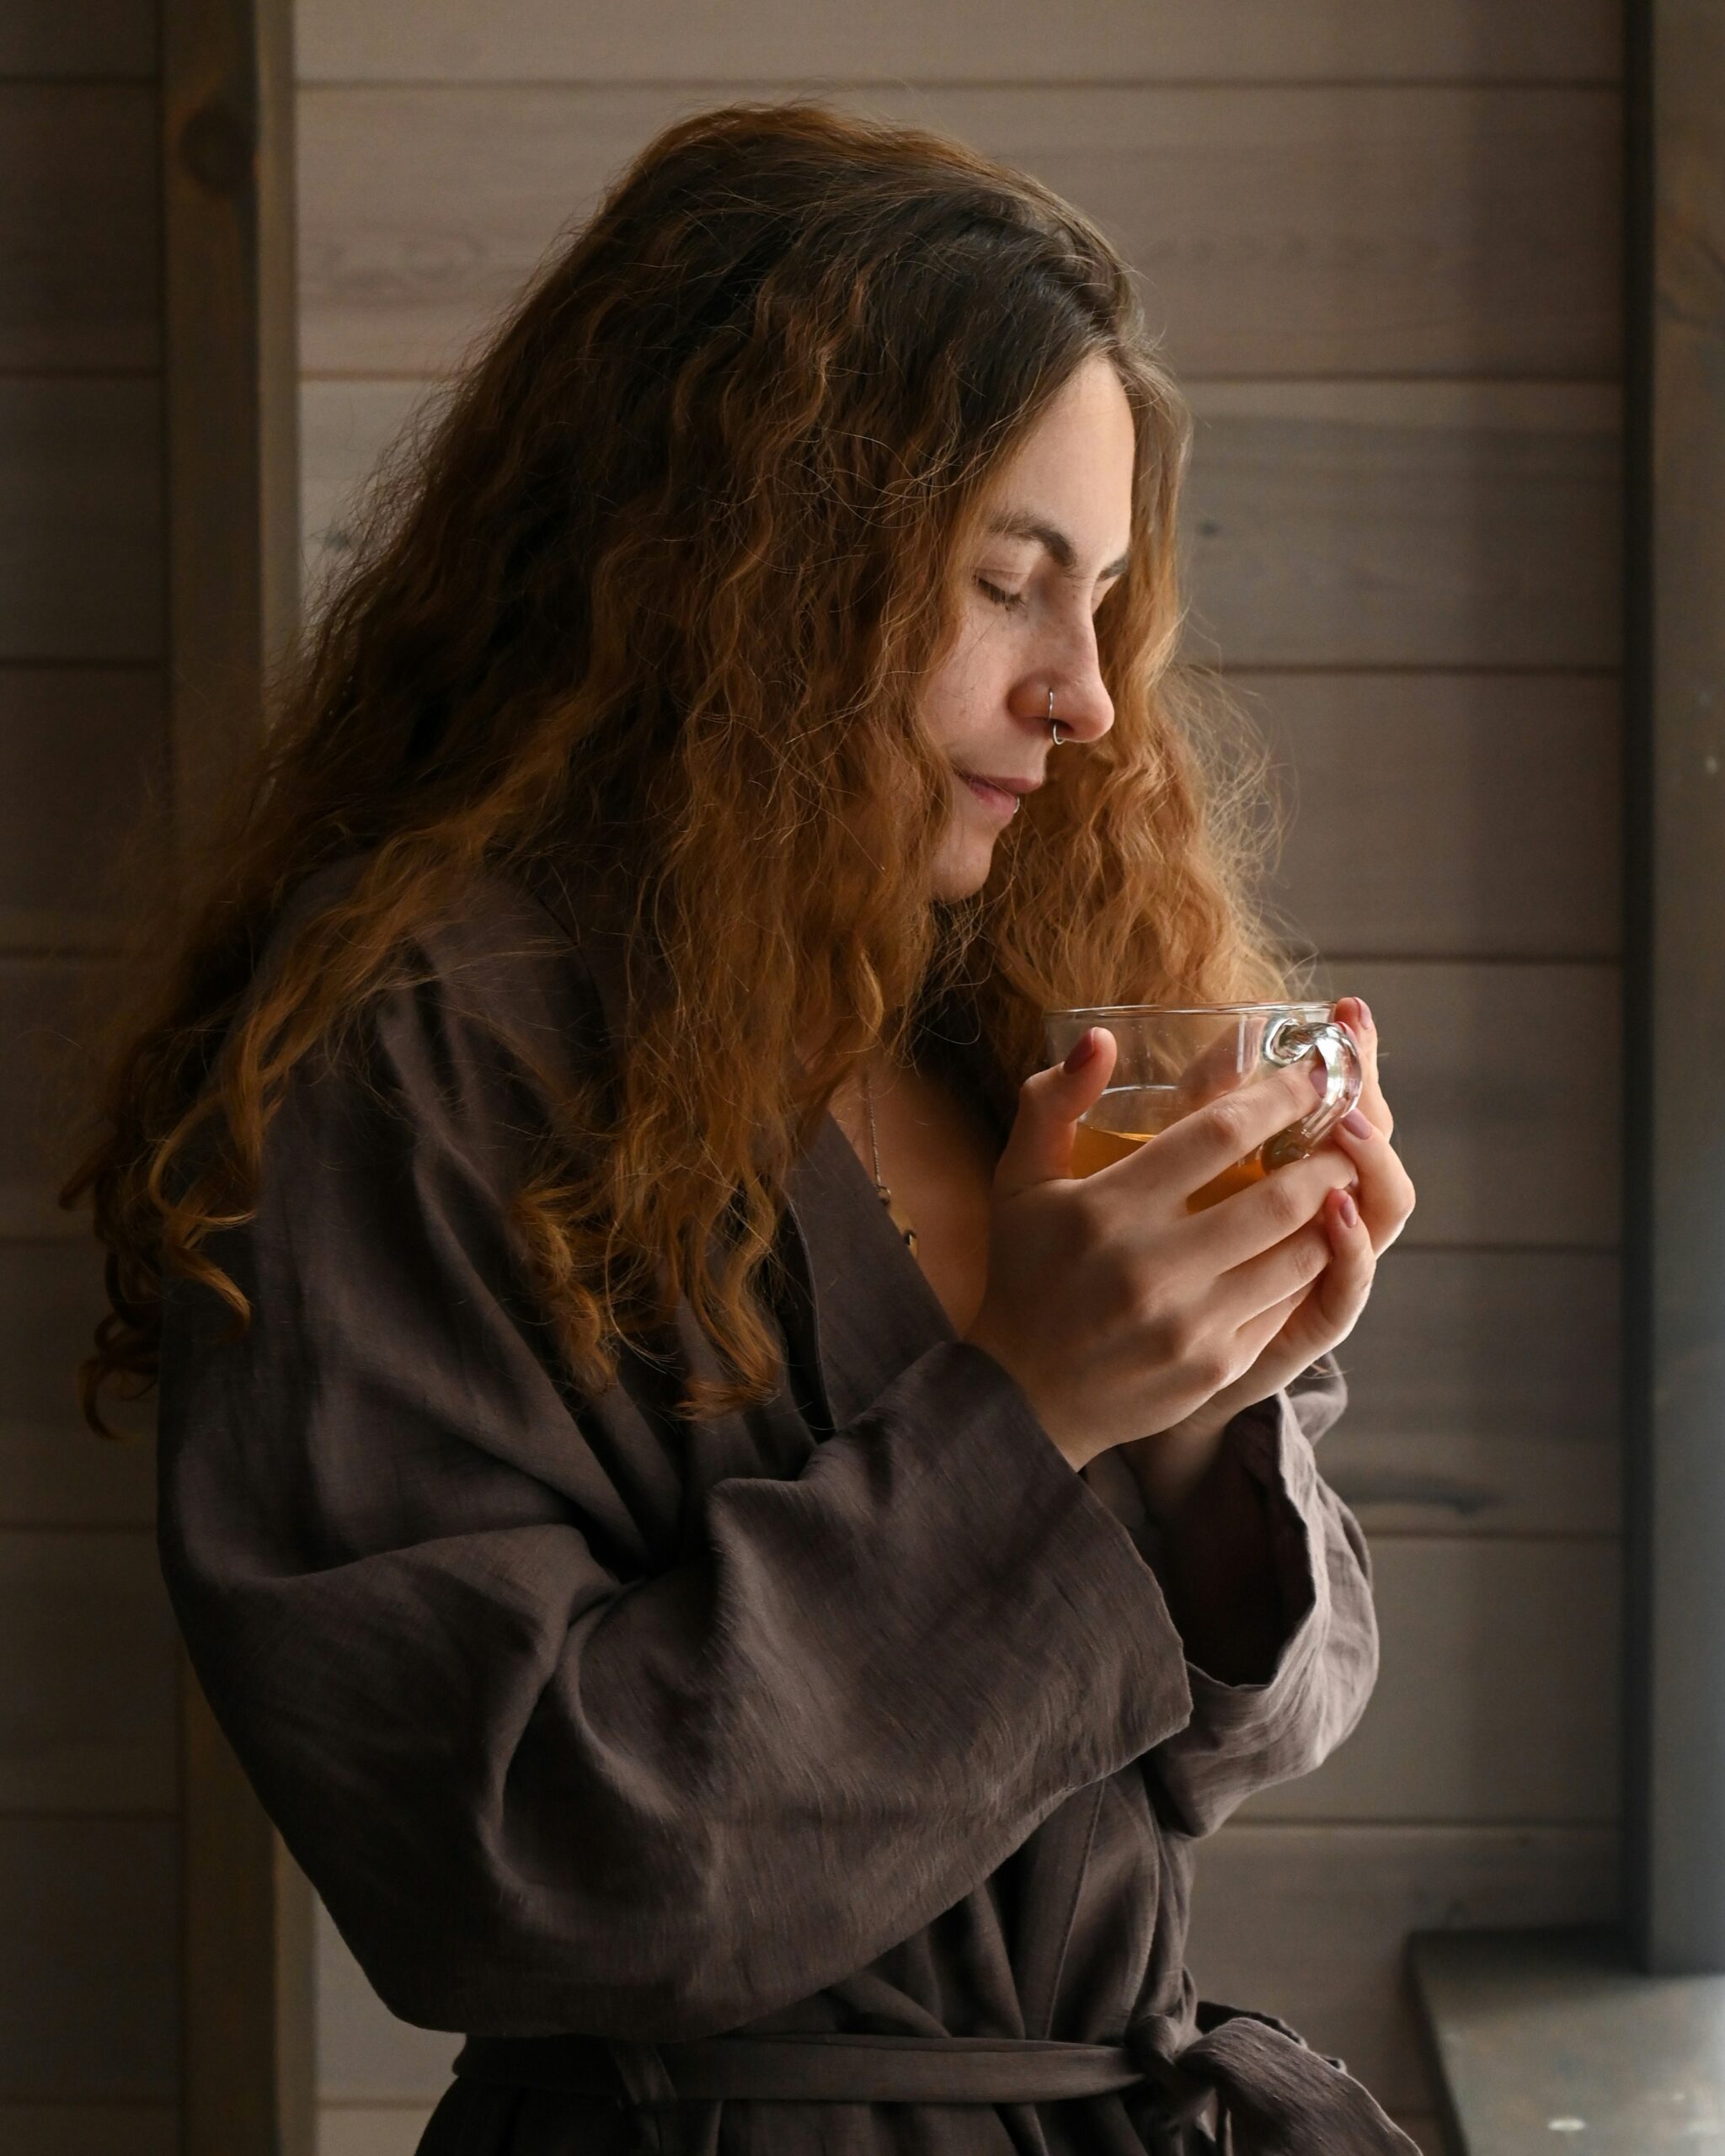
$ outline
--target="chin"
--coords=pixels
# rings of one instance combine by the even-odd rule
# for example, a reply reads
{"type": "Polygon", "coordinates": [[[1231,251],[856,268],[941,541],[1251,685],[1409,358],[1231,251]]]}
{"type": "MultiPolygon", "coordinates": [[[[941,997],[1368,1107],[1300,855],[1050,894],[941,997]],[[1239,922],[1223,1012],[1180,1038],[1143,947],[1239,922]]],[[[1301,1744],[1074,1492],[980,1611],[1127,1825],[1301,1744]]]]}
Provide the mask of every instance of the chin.
{"type": "Polygon", "coordinates": [[[993,865],[994,851],[992,842],[980,846],[944,850],[937,859],[932,877],[933,895],[938,899],[950,901],[972,896],[985,886],[993,865]]]}

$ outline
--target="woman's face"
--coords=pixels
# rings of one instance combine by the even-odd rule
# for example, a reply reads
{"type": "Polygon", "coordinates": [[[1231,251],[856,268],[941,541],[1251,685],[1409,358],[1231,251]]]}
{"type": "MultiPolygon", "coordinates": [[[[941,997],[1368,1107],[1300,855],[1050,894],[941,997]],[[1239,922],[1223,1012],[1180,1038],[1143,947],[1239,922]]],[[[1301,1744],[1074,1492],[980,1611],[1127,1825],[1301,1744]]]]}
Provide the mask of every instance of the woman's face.
{"type": "Polygon", "coordinates": [[[1098,355],[1086,360],[1063,387],[991,487],[984,508],[984,535],[963,570],[960,625],[952,651],[927,677],[920,710],[931,736],[952,762],[953,814],[935,861],[936,896],[952,899],[973,894],[986,881],[996,837],[1018,810],[1014,798],[972,782],[992,777],[1028,787],[1040,782],[1049,754],[1078,753],[1113,724],[1113,707],[1098,670],[1093,613],[1123,570],[1130,532],[1135,436],[1130,403],[1111,364],[1098,355]],[[1050,687],[1062,739],[1056,752],[1047,717],[1050,687]]]}

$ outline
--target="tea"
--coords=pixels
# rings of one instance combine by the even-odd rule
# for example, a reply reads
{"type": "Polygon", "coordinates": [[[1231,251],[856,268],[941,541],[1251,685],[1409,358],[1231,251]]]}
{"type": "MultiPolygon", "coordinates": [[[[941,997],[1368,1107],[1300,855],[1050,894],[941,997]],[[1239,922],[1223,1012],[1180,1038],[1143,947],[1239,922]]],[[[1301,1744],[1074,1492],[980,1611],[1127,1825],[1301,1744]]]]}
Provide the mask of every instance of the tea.
{"type": "MultiPolygon", "coordinates": [[[[1138,1085],[1109,1088],[1074,1129],[1072,1174],[1084,1177],[1125,1157],[1194,1107],[1193,1099],[1172,1085],[1138,1085]]],[[[1188,1212],[1203,1209],[1263,1178],[1268,1171],[1260,1149],[1231,1166],[1188,1197],[1188,1212]]]]}
{"type": "Polygon", "coordinates": [[[1311,1072],[1322,1097],[1313,1112],[1275,1134],[1188,1197],[1188,1211],[1204,1209],[1305,1155],[1359,1097],[1363,1072],[1357,1045],[1347,1027],[1335,1022],[1332,1004],[1313,1003],[1194,1006],[1115,1005],[1078,1007],[1044,1012],[1044,1047],[1050,1063],[1063,1060],[1090,1027],[1100,1024],[1113,1033],[1118,1050],[1110,1083],[1075,1128],[1072,1173],[1086,1177],[1119,1161],[1177,1122],[1257,1075],[1312,1054],[1311,1072]]]}

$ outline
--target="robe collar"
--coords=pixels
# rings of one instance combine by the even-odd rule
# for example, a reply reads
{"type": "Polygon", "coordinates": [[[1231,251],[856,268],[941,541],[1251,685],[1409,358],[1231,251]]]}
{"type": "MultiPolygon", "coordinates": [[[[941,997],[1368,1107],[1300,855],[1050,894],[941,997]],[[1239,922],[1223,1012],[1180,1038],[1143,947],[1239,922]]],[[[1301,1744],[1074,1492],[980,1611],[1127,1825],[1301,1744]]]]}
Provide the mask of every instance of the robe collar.
{"type": "MultiPolygon", "coordinates": [[[[898,1374],[931,1347],[957,1338],[946,1310],[886,1213],[869,1174],[833,1115],[824,1110],[813,1139],[792,1165],[786,1179],[788,1234],[780,1245],[786,1262],[800,1277],[811,1310],[814,1357],[831,1428],[842,1428],[859,1416],[898,1374]]],[[[558,869],[542,858],[530,865],[529,878],[541,900],[569,936],[593,981],[607,1033],[615,1041],[625,1039],[630,1010],[627,969],[628,940],[620,904],[607,895],[576,894],[558,869]]],[[[953,1058],[964,1068],[966,1051],[955,1047],[953,1058]]]]}

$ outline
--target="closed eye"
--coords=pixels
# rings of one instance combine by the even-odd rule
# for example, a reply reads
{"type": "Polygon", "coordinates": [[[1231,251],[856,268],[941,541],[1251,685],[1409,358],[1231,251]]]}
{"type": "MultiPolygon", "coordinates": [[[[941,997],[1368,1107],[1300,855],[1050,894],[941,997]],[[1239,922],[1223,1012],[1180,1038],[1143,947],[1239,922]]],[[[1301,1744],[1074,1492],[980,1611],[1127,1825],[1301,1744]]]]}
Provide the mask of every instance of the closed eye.
{"type": "Polygon", "coordinates": [[[1019,609],[1024,603],[1022,595],[1009,593],[979,575],[975,580],[981,590],[992,603],[1008,610],[1019,609]]]}

